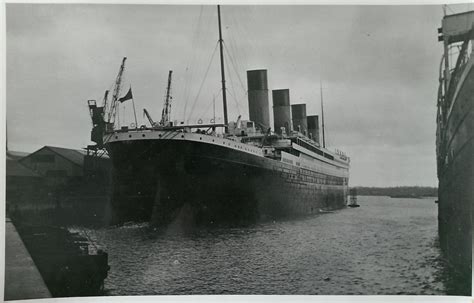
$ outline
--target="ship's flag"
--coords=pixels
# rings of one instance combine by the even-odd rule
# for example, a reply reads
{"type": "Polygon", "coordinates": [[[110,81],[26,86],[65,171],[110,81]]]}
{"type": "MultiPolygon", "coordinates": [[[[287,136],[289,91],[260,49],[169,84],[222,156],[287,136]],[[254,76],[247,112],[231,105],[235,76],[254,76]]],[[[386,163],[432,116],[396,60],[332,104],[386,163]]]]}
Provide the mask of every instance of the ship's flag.
{"type": "Polygon", "coordinates": [[[131,87],[130,88],[126,95],[122,97],[117,101],[122,102],[129,100],[133,98],[131,87]]]}

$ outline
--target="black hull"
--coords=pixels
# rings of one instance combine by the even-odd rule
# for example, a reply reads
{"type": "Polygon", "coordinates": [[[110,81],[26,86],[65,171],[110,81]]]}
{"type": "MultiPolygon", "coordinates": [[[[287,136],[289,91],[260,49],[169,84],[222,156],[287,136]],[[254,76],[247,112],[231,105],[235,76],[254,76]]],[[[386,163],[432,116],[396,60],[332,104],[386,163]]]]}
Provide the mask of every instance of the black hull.
{"type": "Polygon", "coordinates": [[[472,221],[474,210],[472,206],[474,199],[474,76],[474,69],[466,69],[465,81],[459,84],[459,92],[456,99],[452,101],[453,105],[444,125],[438,123],[438,135],[437,146],[439,187],[438,192],[438,216],[440,245],[456,281],[450,293],[460,295],[471,295],[472,259],[472,221]]]}
{"type": "Polygon", "coordinates": [[[343,184],[342,178],[315,179],[304,175],[299,168],[274,160],[254,155],[226,147],[185,140],[135,140],[110,142],[107,147],[114,166],[112,206],[114,224],[129,221],[150,221],[156,225],[168,224],[176,220],[191,221],[196,224],[246,224],[259,221],[307,215],[317,213],[322,209],[337,209],[347,206],[347,183],[343,184]]]}
{"type": "Polygon", "coordinates": [[[463,152],[458,156],[458,160],[453,163],[444,171],[443,175],[439,177],[438,201],[438,221],[440,246],[445,256],[455,281],[451,287],[450,293],[461,295],[471,295],[472,259],[472,201],[474,201],[474,166],[473,164],[474,146],[472,139],[463,152]]]}

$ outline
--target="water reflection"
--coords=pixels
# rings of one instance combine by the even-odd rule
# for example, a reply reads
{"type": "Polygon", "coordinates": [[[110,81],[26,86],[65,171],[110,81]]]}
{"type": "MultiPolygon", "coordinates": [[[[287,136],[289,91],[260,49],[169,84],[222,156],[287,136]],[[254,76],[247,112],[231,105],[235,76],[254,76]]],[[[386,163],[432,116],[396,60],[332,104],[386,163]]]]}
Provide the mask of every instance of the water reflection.
{"type": "Polygon", "coordinates": [[[376,295],[407,294],[445,294],[449,287],[444,284],[443,266],[436,240],[437,234],[436,205],[433,199],[393,199],[382,197],[360,197],[361,208],[347,209],[298,220],[271,222],[238,228],[155,229],[143,223],[88,231],[91,236],[108,251],[111,268],[105,285],[110,295],[208,294],[310,294],[339,295],[362,294],[376,295]]]}

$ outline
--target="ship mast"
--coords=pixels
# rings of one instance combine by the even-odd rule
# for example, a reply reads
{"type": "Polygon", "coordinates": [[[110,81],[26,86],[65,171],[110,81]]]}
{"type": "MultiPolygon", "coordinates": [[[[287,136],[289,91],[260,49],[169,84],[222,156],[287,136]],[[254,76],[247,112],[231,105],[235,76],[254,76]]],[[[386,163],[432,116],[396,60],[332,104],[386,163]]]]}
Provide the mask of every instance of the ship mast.
{"type": "Polygon", "coordinates": [[[320,80],[320,85],[321,103],[321,110],[322,126],[322,130],[323,148],[325,148],[326,147],[325,142],[325,131],[324,118],[323,101],[323,94],[322,87],[322,83],[320,80]]]}
{"type": "Polygon", "coordinates": [[[228,131],[228,126],[227,128],[228,123],[227,108],[226,94],[225,79],[224,60],[223,51],[223,41],[222,37],[221,20],[220,9],[220,5],[217,5],[218,15],[219,40],[220,52],[221,75],[222,83],[222,87],[223,107],[224,115],[225,133],[229,132],[228,131]]]}

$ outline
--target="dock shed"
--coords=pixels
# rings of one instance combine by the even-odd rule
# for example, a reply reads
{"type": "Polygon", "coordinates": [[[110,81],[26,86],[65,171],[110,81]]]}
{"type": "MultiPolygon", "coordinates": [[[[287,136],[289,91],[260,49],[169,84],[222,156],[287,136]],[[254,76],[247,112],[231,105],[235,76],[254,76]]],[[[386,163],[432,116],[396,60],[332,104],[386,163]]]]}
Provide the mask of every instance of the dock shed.
{"type": "Polygon", "coordinates": [[[23,165],[43,176],[48,177],[82,177],[83,173],[84,157],[86,156],[86,152],[82,150],[71,149],[51,146],[44,146],[44,147],[19,160],[23,165]]]}
{"type": "Polygon", "coordinates": [[[7,211],[12,208],[17,208],[24,205],[30,201],[33,197],[37,197],[41,195],[39,192],[43,187],[43,179],[41,175],[25,166],[20,163],[15,156],[11,156],[10,152],[7,152],[6,159],[6,203],[7,211]]]}

